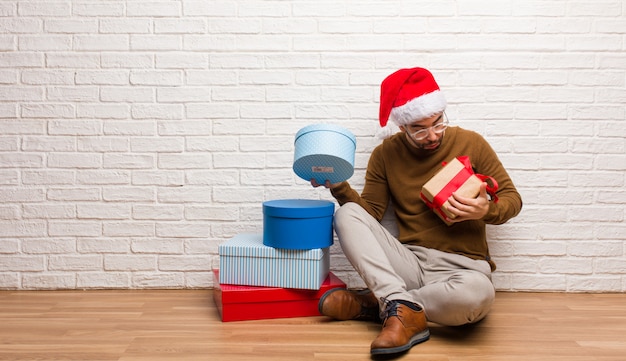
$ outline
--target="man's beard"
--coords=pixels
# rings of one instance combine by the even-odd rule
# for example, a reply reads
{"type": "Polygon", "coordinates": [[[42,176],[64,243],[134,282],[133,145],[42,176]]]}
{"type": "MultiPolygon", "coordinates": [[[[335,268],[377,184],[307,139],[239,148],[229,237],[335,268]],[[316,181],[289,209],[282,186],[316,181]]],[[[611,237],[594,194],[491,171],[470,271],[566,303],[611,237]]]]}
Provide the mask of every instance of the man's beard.
{"type": "Polygon", "coordinates": [[[439,139],[438,141],[426,143],[427,144],[420,144],[419,147],[423,150],[429,151],[433,151],[437,150],[440,147],[441,143],[439,139]]]}

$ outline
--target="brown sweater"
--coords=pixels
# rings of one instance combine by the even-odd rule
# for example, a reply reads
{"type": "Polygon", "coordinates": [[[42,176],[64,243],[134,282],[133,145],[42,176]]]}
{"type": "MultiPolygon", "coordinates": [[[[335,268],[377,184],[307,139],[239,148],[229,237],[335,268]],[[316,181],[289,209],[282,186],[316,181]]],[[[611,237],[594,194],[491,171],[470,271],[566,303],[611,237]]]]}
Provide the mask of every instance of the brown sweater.
{"type": "Polygon", "coordinates": [[[345,181],[331,191],[341,206],[349,201],[358,203],[375,218],[380,221],[384,214],[390,198],[393,202],[399,230],[399,241],[406,244],[417,245],[463,255],[475,259],[487,260],[495,271],[495,265],[490,257],[486,237],[485,224],[502,224],[518,214],[522,206],[522,200],[513,183],[494,151],[481,135],[458,127],[449,127],[445,133],[440,149],[434,153],[428,154],[411,146],[406,138],[405,133],[400,132],[389,138],[375,148],[371,155],[366,172],[364,189],[360,195],[345,181]],[[463,155],[468,155],[475,172],[493,177],[499,184],[497,195],[499,199],[498,203],[491,202],[487,215],[481,220],[464,221],[448,226],[420,199],[421,187],[438,171],[442,168],[442,163],[463,155]]]}

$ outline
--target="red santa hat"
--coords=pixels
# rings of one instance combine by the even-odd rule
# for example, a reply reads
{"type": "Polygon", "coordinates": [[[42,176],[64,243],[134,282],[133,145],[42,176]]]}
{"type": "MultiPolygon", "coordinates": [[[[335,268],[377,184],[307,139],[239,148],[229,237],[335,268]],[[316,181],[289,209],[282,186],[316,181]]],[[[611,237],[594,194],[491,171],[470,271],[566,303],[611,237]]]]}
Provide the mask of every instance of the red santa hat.
{"type": "Polygon", "coordinates": [[[398,126],[406,125],[422,119],[428,118],[445,110],[447,103],[445,98],[433,76],[427,69],[417,67],[413,68],[401,69],[393,73],[383,80],[381,84],[379,118],[380,126],[384,128],[379,132],[378,137],[385,138],[390,136],[392,131],[387,124],[389,119],[398,126]]]}

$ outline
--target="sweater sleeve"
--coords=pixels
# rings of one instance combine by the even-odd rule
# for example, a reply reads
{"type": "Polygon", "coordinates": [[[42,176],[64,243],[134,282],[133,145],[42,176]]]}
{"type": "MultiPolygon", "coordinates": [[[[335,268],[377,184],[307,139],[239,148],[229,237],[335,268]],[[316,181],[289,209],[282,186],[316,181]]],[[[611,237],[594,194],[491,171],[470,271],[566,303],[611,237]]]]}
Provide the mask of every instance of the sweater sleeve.
{"type": "Polygon", "coordinates": [[[372,153],[369,160],[365,177],[365,185],[361,195],[350,186],[348,182],[343,182],[338,186],[331,189],[331,193],[340,205],[350,202],[354,202],[358,204],[376,219],[380,221],[383,217],[389,201],[389,192],[384,165],[382,146],[378,146],[372,153]]]}
{"type": "Polygon", "coordinates": [[[498,184],[498,189],[496,193],[498,200],[497,202],[492,201],[487,214],[483,217],[483,221],[488,224],[501,224],[516,216],[521,211],[522,205],[522,199],[509,175],[496,154],[487,141],[480,137],[481,141],[481,147],[476,147],[482,151],[474,157],[477,161],[474,165],[476,172],[493,177],[498,184]]]}

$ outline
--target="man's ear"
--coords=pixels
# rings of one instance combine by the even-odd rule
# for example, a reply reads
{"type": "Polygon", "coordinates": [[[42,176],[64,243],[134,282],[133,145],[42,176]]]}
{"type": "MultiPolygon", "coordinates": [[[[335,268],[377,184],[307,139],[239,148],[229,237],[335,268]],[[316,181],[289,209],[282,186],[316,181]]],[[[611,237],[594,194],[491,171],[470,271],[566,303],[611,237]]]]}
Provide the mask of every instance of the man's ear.
{"type": "Polygon", "coordinates": [[[402,125],[400,125],[399,128],[401,131],[406,133],[407,131],[406,126],[402,125]]]}

